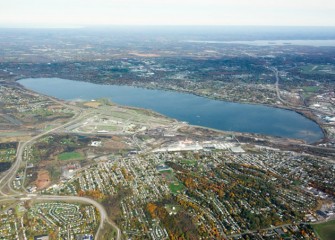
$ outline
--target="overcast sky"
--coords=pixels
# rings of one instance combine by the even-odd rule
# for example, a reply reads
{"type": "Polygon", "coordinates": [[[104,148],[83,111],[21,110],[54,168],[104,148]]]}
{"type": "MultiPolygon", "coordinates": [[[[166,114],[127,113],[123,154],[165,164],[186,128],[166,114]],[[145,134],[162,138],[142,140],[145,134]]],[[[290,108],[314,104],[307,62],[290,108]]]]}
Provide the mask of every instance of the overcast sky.
{"type": "Polygon", "coordinates": [[[269,25],[292,26],[335,26],[335,0],[0,0],[0,26],[30,26],[34,27],[45,26],[55,27],[60,26],[105,25],[269,25]]]}

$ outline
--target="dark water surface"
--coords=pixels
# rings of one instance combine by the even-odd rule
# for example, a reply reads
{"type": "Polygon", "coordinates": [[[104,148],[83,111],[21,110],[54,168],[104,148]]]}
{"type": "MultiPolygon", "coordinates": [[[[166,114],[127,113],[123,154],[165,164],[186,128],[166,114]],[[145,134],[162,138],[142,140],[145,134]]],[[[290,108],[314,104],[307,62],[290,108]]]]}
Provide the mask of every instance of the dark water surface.
{"type": "Polygon", "coordinates": [[[150,109],[170,117],[196,125],[229,131],[256,133],[284,137],[303,139],[308,142],[314,142],[320,140],[323,136],[322,130],[316,123],[295,112],[266,106],[234,103],[215,100],[193,95],[176,92],[159,90],[151,90],[127,86],[99,85],[91,83],[54,78],[30,78],[19,80],[19,83],[29,89],[51,96],[66,100],[82,99],[87,100],[108,97],[114,102],[119,104],[150,109]]]}

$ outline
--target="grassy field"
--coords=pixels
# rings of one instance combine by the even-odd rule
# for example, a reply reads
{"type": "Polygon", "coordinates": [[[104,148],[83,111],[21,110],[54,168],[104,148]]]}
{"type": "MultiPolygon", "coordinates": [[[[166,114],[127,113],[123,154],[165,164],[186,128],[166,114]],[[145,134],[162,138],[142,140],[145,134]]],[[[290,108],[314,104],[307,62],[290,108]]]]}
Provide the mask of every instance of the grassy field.
{"type": "Polygon", "coordinates": [[[158,171],[162,174],[164,174],[164,173],[168,174],[172,174],[174,172],[170,169],[166,170],[164,170],[158,171]]]}
{"type": "Polygon", "coordinates": [[[335,240],[335,220],[333,220],[328,222],[315,225],[313,225],[313,227],[316,232],[321,239],[322,240],[335,240]]]}
{"type": "Polygon", "coordinates": [[[13,137],[20,136],[24,135],[23,136],[27,134],[28,133],[17,131],[19,132],[12,131],[14,132],[0,132],[0,136],[3,137],[13,137]]]}
{"type": "Polygon", "coordinates": [[[172,193],[176,194],[180,192],[185,188],[183,184],[179,182],[175,182],[170,184],[169,183],[169,187],[172,193]]]}
{"type": "Polygon", "coordinates": [[[320,88],[317,86],[305,86],[307,87],[303,87],[303,90],[306,92],[315,92],[319,90],[320,88]]]}
{"type": "Polygon", "coordinates": [[[317,70],[319,67],[320,66],[316,65],[309,64],[309,65],[301,67],[301,71],[304,73],[310,73],[317,70]]]}
{"type": "Polygon", "coordinates": [[[165,204],[165,209],[170,213],[176,214],[176,213],[180,211],[181,207],[177,205],[167,204],[166,206],[165,204]]]}
{"type": "Polygon", "coordinates": [[[84,157],[81,153],[75,152],[65,152],[58,155],[58,157],[59,160],[79,160],[84,158],[84,157]]]}
{"type": "Polygon", "coordinates": [[[96,130],[99,131],[105,130],[108,131],[117,131],[123,129],[118,126],[107,125],[105,126],[98,126],[96,130]]]}
{"type": "Polygon", "coordinates": [[[195,166],[197,162],[196,160],[181,160],[181,163],[185,164],[189,166],[195,166]]]}
{"type": "Polygon", "coordinates": [[[317,74],[321,75],[328,74],[335,74],[335,70],[333,66],[327,65],[315,65],[309,64],[309,65],[301,67],[301,72],[305,74],[317,74]]]}

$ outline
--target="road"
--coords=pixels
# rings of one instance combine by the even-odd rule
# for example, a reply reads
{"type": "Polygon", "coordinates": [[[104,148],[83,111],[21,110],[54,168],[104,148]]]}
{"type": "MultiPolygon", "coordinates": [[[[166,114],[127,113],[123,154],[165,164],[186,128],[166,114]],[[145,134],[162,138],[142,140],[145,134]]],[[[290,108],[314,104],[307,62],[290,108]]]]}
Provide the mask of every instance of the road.
{"type": "Polygon", "coordinates": [[[279,77],[279,73],[277,69],[273,69],[273,70],[275,74],[276,80],[275,87],[276,85],[276,90],[277,98],[282,102],[287,103],[281,98],[280,93],[279,86],[279,82],[280,78],[279,77]]]}
{"type": "Polygon", "coordinates": [[[0,194],[5,195],[7,194],[3,192],[3,188],[7,185],[10,190],[14,191],[14,193],[18,193],[18,192],[11,189],[11,183],[17,172],[23,160],[23,154],[24,150],[27,146],[35,141],[40,138],[46,135],[65,127],[77,121],[81,118],[85,116],[84,114],[82,117],[82,112],[78,112],[72,119],[72,120],[59,126],[44,132],[31,138],[31,139],[23,143],[20,143],[17,150],[17,157],[15,162],[14,163],[4,176],[0,180],[0,194]]]}
{"type": "MultiPolygon", "coordinates": [[[[37,194],[33,195],[26,194],[26,190],[23,189],[24,193],[21,193],[13,189],[11,185],[13,180],[17,173],[22,163],[23,157],[24,149],[31,144],[32,144],[38,139],[44,136],[74,123],[80,120],[88,115],[79,110],[73,118],[68,122],[49,130],[35,136],[23,143],[19,143],[17,151],[16,160],[11,167],[0,179],[0,202],[10,200],[31,199],[45,201],[69,201],[80,202],[94,205],[100,213],[100,224],[95,236],[95,239],[98,240],[105,223],[109,224],[115,229],[117,234],[116,239],[119,240],[121,239],[121,231],[114,222],[109,219],[105,209],[101,204],[89,198],[73,196],[64,196],[42,195],[37,194]]],[[[59,103],[60,101],[50,98],[52,100],[59,103]]],[[[72,110],[74,108],[71,106],[72,110]]],[[[64,105],[64,103],[61,104],[64,105]]]]}
{"type": "Polygon", "coordinates": [[[184,200],[191,202],[196,205],[197,205],[198,208],[211,219],[212,219],[213,222],[216,223],[217,226],[220,233],[223,237],[225,239],[227,239],[227,237],[224,232],[223,230],[223,226],[222,222],[215,218],[213,214],[204,207],[202,206],[198,203],[187,197],[183,195],[179,195],[178,197],[184,200]]]}
{"type": "Polygon", "coordinates": [[[280,94],[279,83],[280,79],[279,75],[279,71],[276,68],[272,67],[268,67],[269,70],[273,71],[273,72],[275,75],[276,81],[275,85],[276,89],[276,93],[278,100],[279,100],[283,103],[284,103],[288,105],[290,105],[290,103],[289,103],[282,98],[280,94]]]}
{"type": "MultiPolygon", "coordinates": [[[[276,93],[278,100],[285,104],[289,106],[291,106],[293,105],[289,102],[288,102],[281,97],[279,85],[280,78],[279,76],[279,72],[276,68],[272,67],[266,67],[270,70],[273,71],[274,75],[275,74],[276,81],[275,83],[276,93]]],[[[299,109],[299,107],[295,106],[294,107],[298,109],[299,109]]],[[[300,108],[305,109],[306,108],[302,107],[300,108]]]]}
{"type": "MultiPolygon", "coordinates": [[[[302,111],[310,111],[311,113],[318,114],[327,115],[327,113],[317,109],[313,109],[307,106],[300,106],[294,105],[291,103],[283,99],[280,94],[279,83],[280,79],[279,75],[279,71],[276,68],[272,67],[266,67],[270,70],[274,72],[276,79],[275,87],[276,89],[276,94],[279,101],[280,101],[287,106],[290,107],[289,109],[302,113],[302,111]]],[[[318,121],[314,119],[311,119],[314,121],[320,126],[324,133],[325,133],[324,127],[318,121]]],[[[304,114],[303,114],[303,115],[307,116],[304,114]]]]}
{"type": "Polygon", "coordinates": [[[287,227],[293,224],[282,224],[284,225],[274,226],[268,228],[252,231],[246,231],[242,233],[230,235],[227,237],[232,238],[240,237],[245,234],[249,234],[256,233],[260,231],[266,231],[276,229],[276,228],[287,227]]]}
{"type": "Polygon", "coordinates": [[[90,198],[73,196],[65,196],[45,195],[37,195],[37,196],[32,199],[34,199],[42,201],[55,201],[80,202],[88,204],[94,205],[100,213],[100,223],[99,228],[95,236],[95,240],[99,239],[100,232],[103,228],[104,226],[105,221],[109,224],[116,230],[117,234],[116,239],[119,240],[121,239],[121,232],[114,222],[110,220],[106,211],[104,207],[99,203],[90,198]]]}
{"type": "Polygon", "coordinates": [[[70,196],[45,195],[37,194],[12,194],[14,195],[0,197],[0,202],[11,201],[25,200],[46,201],[56,201],[77,202],[93,205],[99,211],[100,215],[100,224],[96,234],[95,239],[98,240],[100,232],[103,228],[105,223],[109,224],[115,229],[117,234],[116,239],[119,240],[121,239],[121,231],[114,222],[110,220],[106,211],[104,207],[99,203],[92,199],[86,197],[70,196]]]}
{"type": "Polygon", "coordinates": [[[304,111],[302,110],[306,111],[306,110],[317,113],[326,115],[326,113],[320,110],[310,108],[307,106],[298,106],[294,105],[287,101],[282,98],[280,94],[279,81],[280,81],[279,72],[276,68],[272,67],[268,67],[268,69],[274,72],[276,80],[275,86],[276,90],[276,94],[279,101],[280,99],[280,101],[288,106],[293,107],[293,110],[297,110],[304,111]]]}

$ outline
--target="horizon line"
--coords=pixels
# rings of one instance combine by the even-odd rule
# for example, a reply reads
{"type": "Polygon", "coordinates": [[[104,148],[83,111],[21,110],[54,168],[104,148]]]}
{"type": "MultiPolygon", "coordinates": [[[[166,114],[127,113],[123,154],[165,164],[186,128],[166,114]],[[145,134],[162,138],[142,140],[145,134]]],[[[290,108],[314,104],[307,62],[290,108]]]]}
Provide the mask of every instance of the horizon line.
{"type": "Polygon", "coordinates": [[[249,27],[272,28],[284,28],[282,27],[289,28],[335,28],[335,25],[230,25],[221,25],[205,24],[189,25],[191,24],[180,25],[156,24],[158,25],[150,24],[113,24],[108,24],[86,25],[81,25],[69,24],[69,26],[65,25],[50,25],[46,26],[40,25],[4,25],[0,24],[0,29],[77,29],[94,28],[98,28],[121,27],[178,27],[234,27],[249,27]]]}

